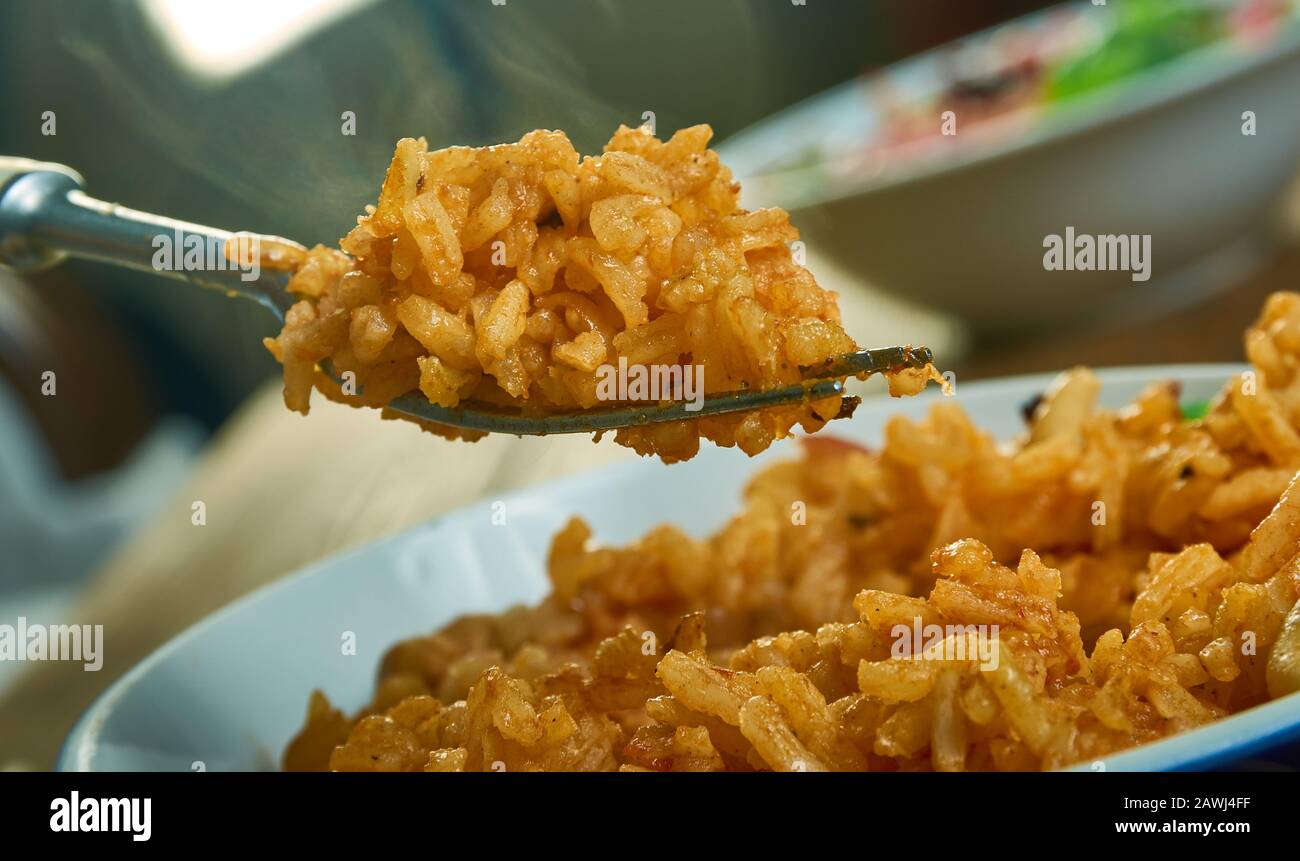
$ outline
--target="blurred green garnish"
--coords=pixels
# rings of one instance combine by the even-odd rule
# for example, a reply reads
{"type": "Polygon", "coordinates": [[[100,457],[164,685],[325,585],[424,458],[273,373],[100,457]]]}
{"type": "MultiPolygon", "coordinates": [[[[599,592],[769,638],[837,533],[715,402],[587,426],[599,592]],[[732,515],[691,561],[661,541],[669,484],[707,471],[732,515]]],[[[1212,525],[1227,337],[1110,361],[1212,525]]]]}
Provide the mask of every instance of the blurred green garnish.
{"type": "Polygon", "coordinates": [[[1136,73],[1162,64],[1219,39],[1226,29],[1220,13],[1207,6],[1182,0],[1126,0],[1115,5],[1116,25],[1096,50],[1067,62],[1048,73],[1047,98],[1053,101],[1067,99],[1092,90],[1099,89],[1136,73]]]}
{"type": "Polygon", "coordinates": [[[1179,406],[1184,421],[1194,421],[1199,420],[1205,417],[1209,410],[1209,401],[1199,401],[1179,406]]]}

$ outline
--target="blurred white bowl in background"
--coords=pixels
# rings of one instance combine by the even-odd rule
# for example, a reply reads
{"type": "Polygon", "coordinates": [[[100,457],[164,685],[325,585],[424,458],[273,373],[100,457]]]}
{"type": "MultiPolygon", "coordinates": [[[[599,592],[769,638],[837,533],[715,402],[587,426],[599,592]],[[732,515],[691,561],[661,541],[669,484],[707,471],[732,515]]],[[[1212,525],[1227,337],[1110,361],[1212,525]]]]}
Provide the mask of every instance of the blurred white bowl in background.
{"type": "MultiPolygon", "coordinates": [[[[851,81],[788,109],[725,141],[718,149],[742,183],[745,206],[784,206],[808,243],[875,287],[958,316],[983,333],[1009,333],[1042,323],[1076,322],[1104,314],[1166,311],[1227,285],[1264,260],[1279,238],[1271,219],[1300,163],[1300,111],[1295,106],[1300,79],[1300,25],[1290,19],[1267,43],[1249,48],[1230,40],[1216,42],[1119,83],[1045,109],[1036,107],[987,120],[955,136],[918,142],[902,160],[884,156],[856,175],[808,161],[801,153],[832,150],[877,132],[883,121],[865,94],[872,79],[851,81]],[[1152,271],[1150,281],[1134,281],[1129,271],[1046,271],[1043,240],[1070,227],[1087,234],[1150,234],[1152,271]],[[1256,116],[1257,134],[1243,135],[1243,114],[1250,110],[1256,116]]],[[[886,70],[891,79],[935,78],[948,46],[886,70]]],[[[963,49],[998,36],[995,29],[963,41],[963,49]]],[[[872,157],[848,151],[859,167],[872,157]]]]}

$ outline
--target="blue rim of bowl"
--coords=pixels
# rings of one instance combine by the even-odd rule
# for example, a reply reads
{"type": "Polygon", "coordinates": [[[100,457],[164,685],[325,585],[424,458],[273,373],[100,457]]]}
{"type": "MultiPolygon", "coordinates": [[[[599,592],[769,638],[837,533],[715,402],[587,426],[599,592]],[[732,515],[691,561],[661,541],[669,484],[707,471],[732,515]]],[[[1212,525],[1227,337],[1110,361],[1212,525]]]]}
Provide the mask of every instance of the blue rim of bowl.
{"type": "MultiPolygon", "coordinates": [[[[1190,771],[1209,770],[1225,764],[1238,762],[1251,755],[1300,738],[1300,691],[1275,700],[1263,703],[1197,728],[1157,741],[1122,751],[1100,759],[1105,771],[1151,771],[1150,762],[1165,759],[1175,759],[1177,763],[1164,769],[1170,771],[1190,771]],[[1234,740],[1242,728],[1258,724],[1273,727],[1268,732],[1249,734],[1241,741],[1234,740]],[[1201,752],[1180,756],[1177,751],[1199,743],[1204,748],[1201,752]],[[1290,723],[1281,723],[1289,713],[1296,716],[1290,723]]],[[[1063,770],[1072,772],[1094,770],[1091,763],[1077,763],[1063,770]]]]}

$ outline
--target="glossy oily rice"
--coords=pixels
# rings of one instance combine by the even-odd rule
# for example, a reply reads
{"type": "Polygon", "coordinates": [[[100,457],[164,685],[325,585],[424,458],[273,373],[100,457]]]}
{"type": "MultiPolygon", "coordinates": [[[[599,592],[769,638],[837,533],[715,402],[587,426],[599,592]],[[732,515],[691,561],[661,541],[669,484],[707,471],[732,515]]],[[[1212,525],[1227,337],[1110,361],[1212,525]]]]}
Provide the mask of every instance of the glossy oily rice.
{"type": "MultiPolygon", "coordinates": [[[[738,207],[739,186],[708,145],[712,129],[698,124],[661,141],[645,129],[621,127],[598,156],[580,157],[562,131],[534,131],[513,144],[479,148],[457,147],[430,152],[423,138],[399,140],[378,199],[335,249],[318,246],[310,251],[282,241],[263,243],[262,265],[293,271],[288,289],[300,299],[289,311],[281,334],[265,344],[283,367],[285,404],[306,414],[313,388],[348,404],[381,408],[397,396],[418,391],[434,404],[451,408],[467,400],[518,407],[533,415],[609,406],[599,387],[603,367],[701,367],[704,394],[798,383],[801,369],[857,349],[841,327],[835,294],[822,289],[789,250],[799,235],[782,209],[746,211],[738,207]],[[356,392],[346,392],[318,367],[327,359],[337,373],[353,372],[356,392]]],[[[693,457],[702,437],[755,454],[797,427],[812,433],[841,412],[840,395],[814,402],[619,430],[617,442],[671,462],[693,457]]],[[[891,394],[912,394],[937,375],[931,368],[889,372],[891,394]]],[[[447,436],[473,438],[482,435],[422,421],[427,429],[447,436]]]]}

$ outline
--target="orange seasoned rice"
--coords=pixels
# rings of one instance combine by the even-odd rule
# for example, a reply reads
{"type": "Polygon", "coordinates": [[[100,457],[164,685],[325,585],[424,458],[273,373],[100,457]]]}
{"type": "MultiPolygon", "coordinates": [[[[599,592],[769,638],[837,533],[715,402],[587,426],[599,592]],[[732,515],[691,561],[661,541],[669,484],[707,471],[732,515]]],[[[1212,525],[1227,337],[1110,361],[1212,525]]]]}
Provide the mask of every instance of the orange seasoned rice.
{"type": "MultiPolygon", "coordinates": [[[[1117,412],[1097,407],[1098,379],[1084,368],[1065,372],[1032,412],[1023,436],[1003,446],[973,426],[958,404],[939,401],[924,420],[891,419],[878,452],[823,436],[808,440],[801,459],[766,468],[751,482],[740,514],[706,541],[663,525],[628,547],[597,547],[586,524],[575,518],[554,539],[548,561],[553,593],[538,606],[462,618],[430,636],[400,643],[385,656],[374,701],[350,718],[313,693],[305,726],[284,752],[285,768],[400,771],[523,770],[1037,770],[1087,762],[1199,726],[1300,688],[1300,294],[1274,294],[1245,338],[1252,369],[1228,381],[1200,420],[1183,417],[1177,385],[1158,382],[1117,412]],[[899,630],[921,624],[996,627],[997,662],[990,666],[946,648],[898,654],[899,630]]],[[[970,632],[954,631],[939,645],[953,647],[970,632]]]]}
{"type": "MultiPolygon", "coordinates": [[[[701,366],[705,394],[798,383],[801,369],[857,349],[840,325],[836,301],[791,254],[798,232],[779,208],[749,212],[738,207],[739,186],[708,145],[712,129],[697,124],[662,142],[644,128],[620,127],[600,155],[581,158],[561,131],[530,131],[518,143],[480,148],[454,147],[429,153],[424,138],[399,140],[377,201],[340,242],[340,248],[298,248],[276,241],[262,265],[293,270],[288,289],[301,299],[288,313],[283,331],[265,344],[283,367],[285,404],[306,414],[313,385],[329,397],[358,406],[382,407],[398,395],[419,391],[434,404],[451,408],[467,400],[516,406],[533,415],[608,405],[598,388],[601,366],[701,366]],[[346,392],[318,367],[327,359],[338,373],[352,372],[355,391],[346,392]]],[[[693,457],[702,437],[755,454],[798,426],[811,433],[841,413],[841,395],[810,403],[619,430],[617,442],[671,462],[693,457]]],[[[891,394],[912,394],[938,375],[931,368],[889,372],[891,394]]],[[[428,430],[473,439],[482,435],[421,421],[428,430]]]]}

